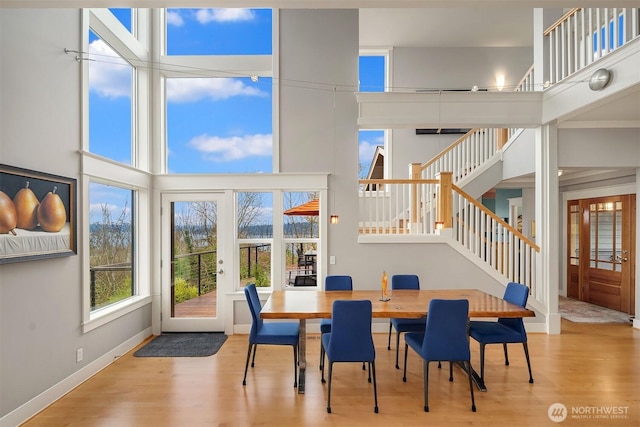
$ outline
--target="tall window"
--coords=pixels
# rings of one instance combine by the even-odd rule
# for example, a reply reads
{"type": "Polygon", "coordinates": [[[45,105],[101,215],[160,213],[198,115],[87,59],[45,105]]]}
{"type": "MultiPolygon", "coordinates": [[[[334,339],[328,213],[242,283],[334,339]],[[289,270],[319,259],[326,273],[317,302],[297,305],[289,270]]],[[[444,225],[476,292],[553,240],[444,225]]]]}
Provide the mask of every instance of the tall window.
{"type": "Polygon", "coordinates": [[[108,44],[92,31],[89,33],[89,98],[89,151],[121,163],[132,165],[132,93],[133,67],[122,57],[115,52],[108,44]]]}
{"type": "Polygon", "coordinates": [[[170,78],[166,79],[167,118],[168,172],[173,173],[268,173],[272,171],[272,90],[270,78],[260,79],[254,82],[251,78],[221,78],[198,77],[194,78],[170,78]]]}
{"type": "MultiPolygon", "coordinates": [[[[362,179],[366,178],[377,179],[384,178],[383,171],[384,160],[385,130],[359,130],[359,177],[362,179]]],[[[385,69],[386,69],[387,56],[375,53],[371,54],[363,53],[359,58],[359,92],[384,92],[387,85],[385,69]]]]}
{"type": "Polygon", "coordinates": [[[271,173],[273,169],[273,103],[271,70],[272,34],[272,11],[268,9],[166,9],[166,29],[165,60],[172,65],[161,70],[165,78],[167,146],[167,173],[271,173]]]}
{"type": "Polygon", "coordinates": [[[92,182],[89,186],[89,231],[91,312],[121,301],[137,294],[133,271],[134,237],[135,233],[133,217],[135,196],[133,190],[92,182]]]}
{"type": "Polygon", "coordinates": [[[210,9],[167,9],[166,15],[167,29],[166,51],[168,55],[270,55],[272,51],[272,9],[226,9],[212,8],[210,9]]]}

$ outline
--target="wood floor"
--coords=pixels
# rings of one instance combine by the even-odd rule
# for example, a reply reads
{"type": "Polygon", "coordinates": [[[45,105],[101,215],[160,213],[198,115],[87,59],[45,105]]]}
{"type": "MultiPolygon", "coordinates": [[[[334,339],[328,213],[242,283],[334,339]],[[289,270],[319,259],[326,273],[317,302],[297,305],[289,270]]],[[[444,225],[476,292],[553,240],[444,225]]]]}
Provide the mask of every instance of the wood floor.
{"type": "MultiPolygon", "coordinates": [[[[509,345],[510,366],[505,366],[501,345],[487,345],[486,374],[487,392],[476,392],[477,413],[471,413],[468,382],[462,371],[454,367],[454,382],[448,382],[448,364],[439,369],[431,363],[429,386],[430,413],[423,412],[422,364],[414,353],[409,353],[407,383],[402,382],[402,371],[394,368],[395,352],[386,349],[386,334],[375,334],[379,413],[373,412],[373,391],[360,364],[335,364],[331,415],[326,412],[326,386],[320,382],[318,335],[309,335],[306,394],[299,396],[293,386],[293,361],[290,347],[259,346],[255,368],[249,370],[246,387],[241,385],[247,348],[247,335],[231,335],[217,355],[201,358],[137,358],[132,356],[133,350],[27,422],[24,426],[150,426],[351,426],[504,426],[572,426],[597,427],[640,425],[640,331],[623,324],[580,324],[562,320],[562,335],[529,334],[529,346],[535,383],[529,385],[522,345],[509,345]],[[548,415],[549,406],[555,403],[563,403],[570,413],[563,423],[552,422],[548,415]],[[593,412],[611,411],[615,406],[616,418],[593,412]],[[576,418],[571,411],[581,411],[580,418],[576,418]]],[[[471,341],[472,363],[479,368],[477,342],[471,341]]]]}

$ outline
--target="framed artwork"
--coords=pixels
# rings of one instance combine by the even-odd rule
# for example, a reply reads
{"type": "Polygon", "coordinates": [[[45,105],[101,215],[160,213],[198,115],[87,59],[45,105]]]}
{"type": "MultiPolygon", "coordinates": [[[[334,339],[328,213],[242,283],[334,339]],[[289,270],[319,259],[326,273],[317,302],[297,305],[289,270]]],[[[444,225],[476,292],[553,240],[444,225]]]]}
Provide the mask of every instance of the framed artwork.
{"type": "Polygon", "coordinates": [[[77,180],[70,178],[0,164],[0,264],[40,259],[75,255],[77,251],[77,233],[76,206],[77,180]]]}

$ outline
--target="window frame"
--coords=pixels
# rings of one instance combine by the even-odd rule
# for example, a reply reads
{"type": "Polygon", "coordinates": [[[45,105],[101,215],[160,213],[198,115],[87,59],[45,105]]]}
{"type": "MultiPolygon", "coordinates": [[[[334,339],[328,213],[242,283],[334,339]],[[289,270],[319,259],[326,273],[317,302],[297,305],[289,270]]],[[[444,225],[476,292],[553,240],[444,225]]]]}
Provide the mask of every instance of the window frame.
{"type": "Polygon", "coordinates": [[[119,55],[127,60],[133,68],[132,90],[131,165],[117,162],[89,151],[89,76],[88,61],[82,61],[82,149],[81,154],[82,170],[81,181],[82,209],[82,225],[83,235],[87,237],[82,240],[82,280],[83,292],[81,325],[83,333],[88,332],[151,303],[151,249],[149,245],[141,245],[140,242],[149,242],[152,236],[150,223],[142,218],[152,218],[150,212],[152,179],[148,172],[150,146],[148,128],[145,124],[150,116],[150,104],[148,100],[150,75],[148,70],[141,66],[149,60],[148,50],[135,35],[139,26],[145,29],[148,25],[149,14],[143,9],[132,11],[132,35],[108,9],[82,9],[82,52],[88,52],[89,31],[91,30],[113,48],[119,55]],[[132,270],[132,278],[136,291],[136,295],[92,312],[90,300],[91,296],[89,229],[89,188],[91,182],[114,186],[132,191],[132,228],[132,242],[133,246],[132,259],[136,266],[132,270]]]}

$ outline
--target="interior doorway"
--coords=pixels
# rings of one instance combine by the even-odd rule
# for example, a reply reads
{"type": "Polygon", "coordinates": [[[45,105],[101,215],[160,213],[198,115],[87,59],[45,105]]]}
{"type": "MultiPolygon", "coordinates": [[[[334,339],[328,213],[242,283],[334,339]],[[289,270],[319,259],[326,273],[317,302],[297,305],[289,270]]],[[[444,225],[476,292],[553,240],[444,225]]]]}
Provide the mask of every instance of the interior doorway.
{"type": "Polygon", "coordinates": [[[621,195],[568,201],[567,290],[568,297],[609,308],[634,315],[635,276],[635,194],[621,195]]]}

